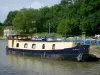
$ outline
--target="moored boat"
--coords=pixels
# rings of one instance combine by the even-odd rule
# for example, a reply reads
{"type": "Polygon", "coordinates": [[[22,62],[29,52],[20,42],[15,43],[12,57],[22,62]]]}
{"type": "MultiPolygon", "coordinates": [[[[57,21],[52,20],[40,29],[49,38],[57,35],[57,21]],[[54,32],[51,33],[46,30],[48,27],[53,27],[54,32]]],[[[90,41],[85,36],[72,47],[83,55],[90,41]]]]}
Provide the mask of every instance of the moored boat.
{"type": "Polygon", "coordinates": [[[8,38],[8,42],[7,51],[12,51],[22,53],[29,53],[35,55],[39,55],[43,58],[63,59],[71,59],[79,61],[83,61],[88,59],[86,58],[88,57],[84,56],[89,54],[89,45],[79,44],[77,44],[73,42],[68,42],[54,41],[56,40],[52,41],[54,40],[50,41],[50,39],[48,42],[47,38],[39,40],[38,39],[36,40],[32,40],[32,36],[26,35],[13,35],[15,36],[11,36],[8,38]]]}

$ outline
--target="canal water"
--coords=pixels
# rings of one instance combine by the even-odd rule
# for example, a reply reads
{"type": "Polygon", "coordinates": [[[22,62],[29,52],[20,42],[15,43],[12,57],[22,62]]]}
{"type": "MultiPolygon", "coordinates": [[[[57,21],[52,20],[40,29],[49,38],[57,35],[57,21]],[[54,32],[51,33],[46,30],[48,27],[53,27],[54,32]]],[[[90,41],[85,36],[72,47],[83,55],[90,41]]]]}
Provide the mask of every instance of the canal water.
{"type": "Polygon", "coordinates": [[[0,75],[100,75],[100,61],[96,62],[79,62],[67,61],[53,60],[41,59],[38,57],[28,56],[22,55],[6,54],[6,50],[5,49],[7,45],[7,40],[0,40],[0,75]]]}

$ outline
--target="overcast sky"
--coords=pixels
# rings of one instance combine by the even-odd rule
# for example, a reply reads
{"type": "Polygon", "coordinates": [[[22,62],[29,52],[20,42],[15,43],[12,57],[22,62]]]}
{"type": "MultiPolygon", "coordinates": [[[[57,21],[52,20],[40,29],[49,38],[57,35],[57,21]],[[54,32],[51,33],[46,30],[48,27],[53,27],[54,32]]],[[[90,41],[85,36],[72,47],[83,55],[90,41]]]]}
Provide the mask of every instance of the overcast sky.
{"type": "Polygon", "coordinates": [[[36,9],[46,6],[52,6],[52,5],[60,3],[61,0],[0,0],[0,22],[3,22],[6,18],[9,11],[18,10],[22,8],[30,8],[31,7],[36,9]]]}

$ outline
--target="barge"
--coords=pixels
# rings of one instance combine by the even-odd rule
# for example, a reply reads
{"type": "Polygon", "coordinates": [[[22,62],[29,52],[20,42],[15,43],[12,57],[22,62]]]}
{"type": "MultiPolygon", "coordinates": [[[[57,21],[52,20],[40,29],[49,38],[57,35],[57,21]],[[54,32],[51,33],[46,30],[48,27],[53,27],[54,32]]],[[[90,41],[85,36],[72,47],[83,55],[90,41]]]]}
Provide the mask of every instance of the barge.
{"type": "Polygon", "coordinates": [[[79,61],[83,61],[87,60],[89,52],[89,47],[91,46],[82,44],[77,44],[73,42],[66,42],[54,40],[55,41],[51,40],[51,41],[49,40],[48,42],[47,38],[43,39],[39,39],[38,41],[38,39],[34,39],[33,41],[32,36],[26,35],[14,35],[9,37],[8,38],[8,46],[6,48],[7,52],[11,52],[14,51],[12,52],[22,53],[26,53],[34,55],[38,55],[42,58],[46,58],[57,59],[63,59],[61,60],[65,59],[63,60],[67,59],[65,60],[70,59],[79,61]]]}

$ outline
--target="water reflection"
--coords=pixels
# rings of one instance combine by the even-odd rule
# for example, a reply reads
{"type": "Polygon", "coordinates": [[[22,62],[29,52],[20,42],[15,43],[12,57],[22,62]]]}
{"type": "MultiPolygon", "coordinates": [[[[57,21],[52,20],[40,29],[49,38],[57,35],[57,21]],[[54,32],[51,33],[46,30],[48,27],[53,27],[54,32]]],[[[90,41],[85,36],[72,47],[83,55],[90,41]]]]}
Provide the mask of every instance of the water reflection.
{"type": "Polygon", "coordinates": [[[77,62],[65,61],[49,60],[45,59],[41,59],[38,57],[25,56],[19,55],[9,54],[8,57],[9,65],[14,67],[16,68],[20,68],[18,69],[27,71],[28,75],[34,75],[32,74],[41,75],[85,75],[83,74],[90,75],[95,75],[93,74],[98,75],[100,74],[99,70],[100,68],[100,62],[77,62]]]}

